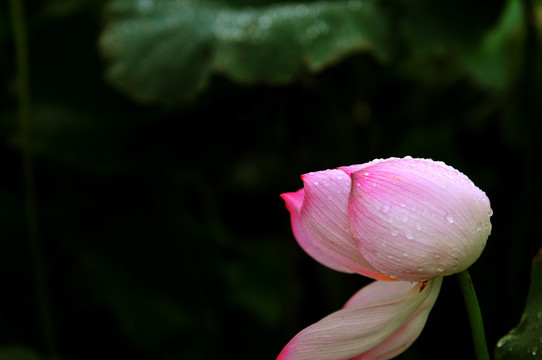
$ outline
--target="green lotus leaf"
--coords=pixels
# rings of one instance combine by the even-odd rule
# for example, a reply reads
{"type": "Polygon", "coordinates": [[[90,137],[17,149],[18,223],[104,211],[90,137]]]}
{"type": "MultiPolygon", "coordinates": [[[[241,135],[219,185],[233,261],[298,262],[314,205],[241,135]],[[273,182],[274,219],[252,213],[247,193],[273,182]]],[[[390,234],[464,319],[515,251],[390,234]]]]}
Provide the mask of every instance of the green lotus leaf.
{"type": "Polygon", "coordinates": [[[283,84],[294,81],[303,71],[316,72],[356,51],[373,51],[378,58],[385,59],[390,56],[391,34],[390,18],[377,2],[365,0],[329,1],[234,8],[219,2],[182,0],[115,0],[107,7],[108,23],[100,38],[100,47],[108,63],[106,75],[111,84],[143,103],[157,102],[169,105],[190,100],[205,89],[213,73],[220,73],[238,82],[248,83],[283,84]]]}
{"type": "Polygon", "coordinates": [[[518,360],[529,359],[531,360],[542,359],[542,248],[532,261],[531,282],[526,304],[522,317],[518,326],[513,329],[498,342],[495,351],[495,356],[496,360],[518,360]]]}

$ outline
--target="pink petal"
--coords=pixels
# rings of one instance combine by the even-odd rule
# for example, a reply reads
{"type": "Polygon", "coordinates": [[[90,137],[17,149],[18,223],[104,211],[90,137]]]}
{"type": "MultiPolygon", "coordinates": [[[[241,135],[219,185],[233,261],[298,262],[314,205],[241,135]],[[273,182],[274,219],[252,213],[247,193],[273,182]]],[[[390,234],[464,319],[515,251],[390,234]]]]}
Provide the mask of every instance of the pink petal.
{"type": "Polygon", "coordinates": [[[301,223],[299,215],[303,201],[304,191],[302,188],[296,192],[280,194],[285,202],[288,210],[290,211],[291,217],[292,230],[296,239],[303,250],[309,254],[312,257],[324,265],[338,271],[350,273],[353,272],[343,265],[340,261],[323,250],[306,232],[301,223]]]}
{"type": "Polygon", "coordinates": [[[300,214],[301,222],[306,233],[323,252],[338,261],[349,270],[375,279],[392,280],[374,268],[361,254],[351,233],[348,218],[348,200],[351,187],[351,178],[341,170],[326,170],[306,174],[301,177],[304,183],[304,196],[300,214]]]}
{"type": "Polygon", "coordinates": [[[396,357],[413,344],[420,334],[424,327],[430,312],[438,296],[442,282],[442,277],[438,277],[430,281],[434,283],[429,295],[422,305],[391,335],[381,343],[372,349],[351,360],[388,359],[396,357]]]}
{"type": "MultiPolygon", "coordinates": [[[[286,346],[279,355],[277,360],[344,360],[354,358],[374,350],[376,354],[383,354],[387,352],[398,354],[398,349],[405,350],[405,344],[413,342],[421,330],[425,321],[419,321],[416,314],[421,314],[425,308],[432,306],[440,289],[441,279],[439,278],[428,283],[424,290],[420,291],[420,283],[412,284],[405,282],[387,282],[377,281],[365,287],[352,298],[343,309],[331,314],[297,334],[286,346]],[[403,336],[404,328],[412,329],[414,336],[403,336]],[[409,319],[414,319],[410,324],[403,326],[409,319]],[[389,344],[381,347],[380,344],[389,344]]],[[[386,359],[389,357],[380,357],[386,359]]]]}
{"type": "Polygon", "coordinates": [[[402,280],[421,281],[441,275],[448,275],[462,271],[468,267],[480,256],[491,230],[490,217],[492,213],[486,194],[475,186],[465,175],[441,162],[435,162],[431,160],[406,158],[402,159],[393,158],[373,164],[351,173],[353,184],[349,202],[349,215],[352,231],[364,258],[376,268],[393,278],[402,280]]]}

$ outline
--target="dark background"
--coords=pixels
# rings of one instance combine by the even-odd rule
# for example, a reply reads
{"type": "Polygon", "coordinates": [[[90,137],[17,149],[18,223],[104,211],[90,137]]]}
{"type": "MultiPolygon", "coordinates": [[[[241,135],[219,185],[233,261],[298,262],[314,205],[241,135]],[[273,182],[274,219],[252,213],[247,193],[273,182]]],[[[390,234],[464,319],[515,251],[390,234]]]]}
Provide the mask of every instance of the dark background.
{"type": "MultiPolygon", "coordinates": [[[[538,24],[521,19],[512,33],[510,49],[519,60],[506,68],[512,80],[499,87],[479,83],[455,62],[465,48],[472,49],[496,26],[507,2],[426,1],[396,2],[398,23],[413,5],[420,38],[443,47],[414,57],[419,42],[405,41],[392,61],[381,62],[370,52],[354,52],[317,73],[301,70],[294,80],[278,85],[238,82],[225,75],[213,75],[208,87],[190,101],[164,107],[159,101],[142,104],[103,79],[107,63],[97,44],[106,22],[103,1],[25,0],[30,56],[35,184],[41,264],[36,273],[26,220],[17,103],[15,49],[8,2],[0,3],[0,78],[3,85],[0,100],[0,279],[0,355],[18,354],[23,359],[50,358],[51,342],[58,359],[274,359],[285,344],[300,330],[343,305],[369,279],[335,272],[317,263],[302,251],[291,234],[289,216],[278,194],[300,189],[302,173],[394,156],[425,157],[443,161],[463,172],[488,194],[493,210],[493,232],[481,257],[470,270],[482,308],[490,348],[520,320],[529,283],[530,262],[540,245],[540,109],[538,24]],[[52,326],[44,337],[40,322],[44,301],[36,294],[40,284],[44,285],[52,326]]],[[[420,338],[399,359],[468,359],[473,352],[464,305],[455,278],[448,277],[420,338]]]]}

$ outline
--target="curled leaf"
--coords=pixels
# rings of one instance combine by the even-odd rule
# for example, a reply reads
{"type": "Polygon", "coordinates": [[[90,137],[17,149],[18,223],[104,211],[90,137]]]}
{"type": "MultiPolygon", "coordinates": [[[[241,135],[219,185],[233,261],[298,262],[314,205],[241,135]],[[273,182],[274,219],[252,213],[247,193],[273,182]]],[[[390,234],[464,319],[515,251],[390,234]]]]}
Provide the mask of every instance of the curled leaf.
{"type": "Polygon", "coordinates": [[[495,351],[495,358],[498,360],[516,360],[529,359],[531,360],[542,359],[542,247],[533,260],[531,272],[531,282],[526,304],[522,317],[518,326],[513,329],[498,342],[495,351]]]}

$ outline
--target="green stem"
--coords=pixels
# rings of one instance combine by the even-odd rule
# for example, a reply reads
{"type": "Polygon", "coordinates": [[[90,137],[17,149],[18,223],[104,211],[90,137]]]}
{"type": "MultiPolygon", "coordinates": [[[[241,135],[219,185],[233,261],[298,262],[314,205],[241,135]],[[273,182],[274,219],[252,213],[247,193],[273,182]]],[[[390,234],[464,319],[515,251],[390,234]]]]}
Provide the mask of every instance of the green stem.
{"type": "Polygon", "coordinates": [[[471,278],[467,270],[458,273],[457,276],[464,299],[471,328],[475,352],[477,360],[488,360],[490,359],[487,345],[481,311],[479,305],[471,278]]]}
{"type": "Polygon", "coordinates": [[[51,355],[55,353],[52,318],[47,290],[41,247],[39,236],[37,210],[34,181],[33,152],[31,138],[32,125],[31,118],[31,106],[29,81],[28,46],[24,13],[22,0],[11,0],[10,4],[13,34],[14,38],[17,73],[16,83],[18,100],[18,123],[21,152],[24,199],[26,221],[36,287],[36,293],[42,333],[45,346],[51,355]]]}

